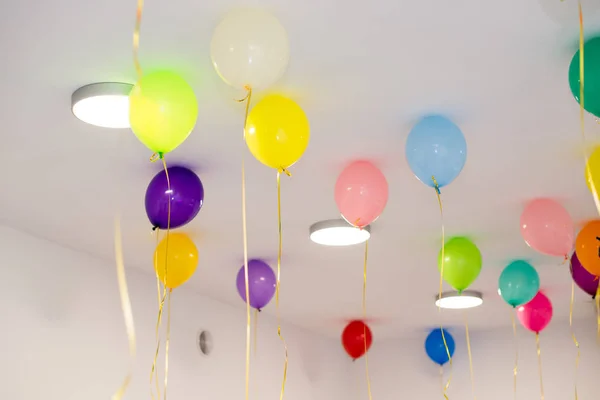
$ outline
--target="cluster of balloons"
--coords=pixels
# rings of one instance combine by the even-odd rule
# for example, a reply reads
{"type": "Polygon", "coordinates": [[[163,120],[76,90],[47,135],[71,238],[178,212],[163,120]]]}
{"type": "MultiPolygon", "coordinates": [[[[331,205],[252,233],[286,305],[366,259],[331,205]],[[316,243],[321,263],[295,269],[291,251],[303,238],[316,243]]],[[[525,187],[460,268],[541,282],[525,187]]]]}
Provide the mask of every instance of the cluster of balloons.
{"type": "Polygon", "coordinates": [[[372,334],[368,325],[364,322],[360,320],[354,320],[349,322],[342,332],[341,339],[343,347],[349,356],[354,360],[358,359],[366,353],[370,349],[372,342],[372,334]]]}
{"type": "MultiPolygon", "coordinates": [[[[210,50],[213,66],[224,82],[235,88],[249,91],[268,88],[282,76],[287,67],[290,53],[288,36],[284,28],[276,17],[262,10],[254,9],[245,9],[235,11],[226,16],[215,30],[211,41],[210,50]]],[[[307,148],[310,137],[310,128],[308,120],[302,108],[292,100],[281,95],[272,94],[265,97],[254,106],[249,113],[245,129],[245,137],[248,148],[255,158],[265,165],[279,171],[286,170],[299,160],[307,148]]]]}
{"type": "Polygon", "coordinates": [[[174,166],[160,172],[151,180],[146,191],[145,200],[145,207],[148,218],[154,229],[167,230],[167,234],[157,246],[154,257],[154,266],[157,275],[166,287],[173,289],[185,283],[195,272],[198,262],[198,252],[194,243],[188,235],[178,232],[170,234],[169,230],[182,227],[194,219],[202,207],[204,200],[204,189],[201,181],[197,175],[189,169],[178,166],[174,166]]]}
{"type": "Polygon", "coordinates": [[[512,262],[504,269],[499,278],[498,289],[499,293],[506,303],[517,310],[517,315],[520,322],[524,327],[536,333],[541,332],[550,323],[553,313],[552,304],[545,294],[540,291],[540,281],[538,273],[531,264],[523,260],[517,260],[512,262]]]}
{"type": "Polygon", "coordinates": [[[451,334],[446,330],[442,328],[438,328],[431,331],[426,338],[425,343],[425,350],[430,359],[437,364],[441,366],[445,364],[453,357],[455,350],[455,343],[451,334]]]}
{"type": "MultiPolygon", "coordinates": [[[[257,259],[252,259],[248,261],[248,275],[249,297],[249,303],[251,307],[259,311],[263,308],[270,302],[274,295],[276,290],[276,276],[272,268],[264,261],[257,259]]],[[[246,302],[245,274],[243,265],[237,274],[236,283],[237,290],[242,300],[246,302]]]]}

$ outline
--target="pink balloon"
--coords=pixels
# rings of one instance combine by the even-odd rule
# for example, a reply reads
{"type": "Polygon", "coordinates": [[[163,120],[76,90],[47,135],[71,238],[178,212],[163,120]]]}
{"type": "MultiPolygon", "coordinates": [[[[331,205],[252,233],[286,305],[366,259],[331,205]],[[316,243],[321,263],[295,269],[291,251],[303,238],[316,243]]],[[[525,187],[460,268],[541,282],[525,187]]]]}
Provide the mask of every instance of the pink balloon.
{"type": "Polygon", "coordinates": [[[520,222],[521,226],[521,234],[527,244],[532,248],[544,254],[566,257],[573,247],[574,239],[574,225],[570,215],[564,207],[555,201],[550,199],[535,199],[527,204],[521,216],[520,222]]]}
{"type": "Polygon", "coordinates": [[[553,313],[553,308],[551,302],[548,297],[541,292],[538,292],[532,300],[524,305],[517,308],[517,315],[519,320],[524,327],[534,332],[538,333],[545,329],[552,319],[553,313]]]}
{"type": "Polygon", "coordinates": [[[335,187],[335,200],[339,210],[343,217],[351,224],[358,227],[364,227],[376,220],[383,211],[386,205],[388,198],[388,184],[386,178],[378,168],[368,161],[356,161],[344,169],[338,178],[335,187]]]}

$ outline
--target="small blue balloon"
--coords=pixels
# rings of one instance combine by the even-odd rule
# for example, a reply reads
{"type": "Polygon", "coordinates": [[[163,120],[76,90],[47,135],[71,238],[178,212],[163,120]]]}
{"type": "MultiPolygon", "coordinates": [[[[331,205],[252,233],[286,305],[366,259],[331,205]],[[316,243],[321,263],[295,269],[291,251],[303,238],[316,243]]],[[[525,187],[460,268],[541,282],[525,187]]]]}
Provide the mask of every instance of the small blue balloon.
{"type": "Polygon", "coordinates": [[[527,303],[535,297],[539,290],[540,284],[539,275],[533,266],[527,262],[522,260],[518,260],[512,262],[504,269],[499,278],[499,293],[506,302],[513,307],[516,307],[527,303]]]}
{"type": "Polygon", "coordinates": [[[459,175],[465,164],[467,153],[467,147],[465,138],[459,127],[447,118],[440,116],[427,116],[417,123],[410,132],[406,143],[406,158],[411,169],[417,178],[430,187],[436,187],[432,178],[437,182],[438,189],[450,183],[459,175]]]}
{"type": "Polygon", "coordinates": [[[449,361],[448,350],[452,358],[455,350],[455,343],[449,332],[444,329],[438,328],[433,330],[432,330],[425,340],[425,350],[430,359],[439,365],[443,365],[449,361]],[[446,350],[446,346],[444,343],[444,337],[447,345],[448,351],[446,350]],[[444,335],[442,336],[442,330],[444,335]]]}

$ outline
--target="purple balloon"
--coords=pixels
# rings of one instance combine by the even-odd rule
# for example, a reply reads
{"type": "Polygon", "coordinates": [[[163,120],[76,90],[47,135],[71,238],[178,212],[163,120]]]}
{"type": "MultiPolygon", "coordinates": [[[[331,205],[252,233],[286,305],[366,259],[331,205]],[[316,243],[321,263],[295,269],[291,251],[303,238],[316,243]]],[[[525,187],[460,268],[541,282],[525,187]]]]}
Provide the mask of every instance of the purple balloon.
{"type": "Polygon", "coordinates": [[[597,277],[593,275],[584,268],[580,262],[575,252],[572,255],[570,265],[570,271],[573,279],[576,284],[585,292],[594,297],[596,294],[598,288],[599,282],[597,277]]]}
{"type": "MultiPolygon", "coordinates": [[[[274,272],[268,264],[260,260],[254,259],[248,261],[248,278],[250,301],[250,306],[260,311],[261,309],[265,307],[274,296],[276,288],[276,277],[274,272]]],[[[245,277],[244,266],[242,266],[237,276],[236,284],[238,292],[242,300],[246,301],[245,277]]]]}
{"type": "Polygon", "coordinates": [[[204,191],[203,186],[198,176],[192,171],[183,167],[171,167],[166,170],[168,170],[170,185],[170,192],[165,172],[164,170],[160,172],[153,178],[148,186],[145,197],[145,206],[148,218],[154,228],[165,229],[169,226],[172,229],[180,227],[190,222],[197,215],[203,204],[204,196],[204,191]],[[169,222],[169,201],[171,202],[170,217],[170,225],[169,222]]]}

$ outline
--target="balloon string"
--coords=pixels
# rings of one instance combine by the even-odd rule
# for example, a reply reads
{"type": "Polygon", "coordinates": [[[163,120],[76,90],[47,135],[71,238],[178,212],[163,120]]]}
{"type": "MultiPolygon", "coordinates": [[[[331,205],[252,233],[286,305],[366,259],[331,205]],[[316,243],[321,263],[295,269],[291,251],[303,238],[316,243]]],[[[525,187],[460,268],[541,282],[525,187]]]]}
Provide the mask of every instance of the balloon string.
{"type": "Polygon", "coordinates": [[[513,370],[513,379],[514,399],[516,400],[517,396],[517,384],[518,362],[519,357],[518,348],[518,338],[517,334],[515,317],[514,308],[511,311],[511,317],[513,332],[514,343],[515,353],[515,362],[513,370]]]}
{"type": "Polygon", "coordinates": [[[281,264],[282,252],[282,232],[281,209],[281,187],[280,180],[281,172],[285,172],[289,176],[289,172],[281,167],[277,172],[277,203],[278,225],[278,245],[277,268],[276,295],[276,311],[277,313],[278,335],[283,344],[285,355],[282,384],[281,388],[280,399],[281,400],[283,399],[287,375],[288,361],[288,351],[286,343],[281,333],[281,325],[279,301],[280,287],[281,264]]]}
{"type": "Polygon", "coordinates": [[[115,221],[115,254],[118,284],[123,315],[128,339],[130,362],[129,370],[120,387],[112,397],[112,400],[121,400],[126,392],[132,377],[133,363],[136,353],[136,343],[135,328],[132,311],[131,303],[129,295],[124,263],[123,258],[122,240],[120,222],[118,215],[115,221]]]}
{"type": "Polygon", "coordinates": [[[473,398],[476,400],[475,392],[474,373],[472,359],[472,354],[470,340],[468,321],[468,316],[466,311],[464,312],[465,324],[465,330],[467,347],[468,353],[470,372],[472,392],[473,398]]]}
{"type": "MultiPolygon", "coordinates": [[[[168,276],[168,251],[170,231],[171,215],[171,200],[169,199],[167,210],[167,227],[165,239],[165,257],[164,280],[162,283],[163,291],[162,296],[160,296],[160,284],[158,287],[160,297],[159,301],[156,325],[155,327],[156,347],[150,374],[150,385],[155,377],[157,397],[161,397],[160,389],[158,381],[158,374],[157,367],[158,357],[160,350],[160,337],[159,332],[162,321],[164,307],[168,294],[167,288],[168,276]]],[[[156,153],[151,156],[150,161],[154,162],[161,159],[166,178],[167,184],[167,190],[170,197],[171,191],[171,183],[165,158],[162,153],[156,153]]],[[[164,397],[166,400],[166,394],[168,375],[168,331],[167,333],[165,351],[165,376],[164,397]]],[[[152,388],[151,386],[151,394],[153,399],[152,388]]],[[[166,330],[170,330],[169,325],[166,330]]],[[[170,319],[170,315],[167,317],[170,319]]]]}
{"type": "MultiPolygon", "coordinates": [[[[438,299],[441,301],[443,289],[443,279],[445,259],[445,229],[443,209],[443,202],[442,204],[440,189],[435,177],[433,175],[432,177],[440,211],[442,240],[441,257],[440,277],[439,284],[439,292],[438,299]]],[[[445,400],[449,400],[447,393],[452,377],[452,373],[453,369],[452,364],[452,358],[445,336],[441,315],[441,302],[438,302],[438,310],[440,317],[440,329],[444,345],[449,362],[450,368],[449,377],[443,389],[443,395],[445,400]]]]}
{"type": "MultiPolygon", "coordinates": [[[[152,384],[153,378],[156,385],[156,396],[160,399],[160,390],[158,376],[158,369],[155,367],[160,348],[160,340],[159,331],[160,321],[162,313],[162,306],[164,303],[164,299],[161,295],[161,284],[157,269],[155,268],[156,279],[157,287],[158,309],[159,316],[158,314],[157,322],[155,328],[155,334],[156,348],[154,357],[154,361],[151,369],[150,378],[150,393],[153,400],[156,398],[153,391],[152,384]]],[[[160,229],[158,228],[154,231],[156,231],[156,248],[159,244],[160,229]]],[[[157,266],[158,264],[158,255],[155,250],[154,257],[154,265],[157,266]]]]}
{"type": "Polygon", "coordinates": [[[542,367],[541,352],[539,336],[539,332],[535,332],[537,352],[538,362],[539,377],[540,385],[541,400],[544,400],[543,377],[542,379],[542,367]]]}
{"type": "Polygon", "coordinates": [[[257,334],[258,322],[259,310],[257,309],[255,309],[254,318],[254,329],[253,342],[254,354],[256,357],[257,349],[257,334]]]}
{"type": "MultiPolygon", "coordinates": [[[[251,339],[251,320],[250,299],[249,286],[248,263],[247,219],[246,208],[246,187],[245,164],[245,156],[246,150],[243,148],[242,155],[241,180],[242,192],[242,220],[243,242],[244,272],[245,283],[246,313],[246,351],[245,374],[245,399],[249,400],[250,361],[251,339]]],[[[243,99],[236,101],[241,102],[246,101],[244,122],[243,129],[243,138],[244,146],[246,143],[246,129],[252,93],[252,89],[248,86],[246,87],[247,93],[243,99]]]]}
{"type": "Polygon", "coordinates": [[[168,399],[167,398],[168,371],[169,361],[169,352],[170,336],[171,314],[171,297],[172,289],[168,289],[167,308],[167,322],[165,344],[165,367],[164,390],[164,400],[168,399]]]}
{"type": "Polygon", "coordinates": [[[136,71],[138,75],[138,79],[142,77],[142,71],[141,66],[139,60],[139,49],[140,33],[142,17],[143,10],[144,4],[144,0],[137,0],[136,20],[135,25],[133,36],[133,58],[136,71]]]}
{"type": "Polygon", "coordinates": [[[364,330],[363,335],[364,342],[365,358],[366,376],[367,382],[368,396],[369,400],[372,400],[371,384],[369,370],[368,358],[367,337],[367,331],[366,320],[367,316],[366,307],[367,276],[368,252],[368,239],[365,243],[364,263],[363,274],[363,279],[362,302],[363,322],[365,322],[363,326],[364,330]]]}
{"type": "MultiPolygon", "coordinates": [[[[583,152],[585,161],[586,173],[589,186],[591,189],[596,207],[599,214],[600,214],[600,201],[594,179],[593,178],[585,146],[586,140],[585,134],[584,113],[584,34],[584,25],[581,1],[578,2],[579,20],[579,43],[580,83],[580,116],[581,134],[583,145],[583,152]]],[[[600,344],[600,299],[596,298],[597,310],[597,340],[600,344]]]]}
{"type": "Polygon", "coordinates": [[[575,283],[576,282],[572,281],[570,304],[569,321],[571,334],[574,344],[576,347],[577,351],[575,364],[574,381],[574,396],[575,400],[578,400],[578,393],[577,386],[578,376],[578,372],[580,357],[580,346],[578,341],[576,338],[573,327],[574,297],[575,299],[575,283]]]}

